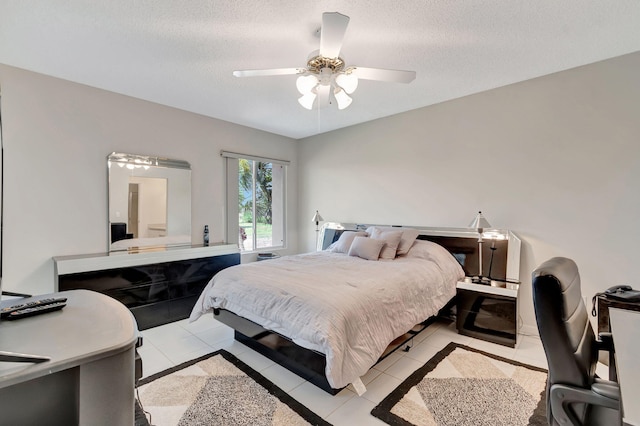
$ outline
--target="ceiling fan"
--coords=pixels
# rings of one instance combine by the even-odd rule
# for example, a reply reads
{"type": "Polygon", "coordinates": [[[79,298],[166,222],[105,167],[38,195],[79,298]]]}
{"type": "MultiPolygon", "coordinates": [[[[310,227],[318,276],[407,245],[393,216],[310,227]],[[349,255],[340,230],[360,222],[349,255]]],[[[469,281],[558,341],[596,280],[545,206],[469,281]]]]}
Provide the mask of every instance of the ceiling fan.
{"type": "Polygon", "coordinates": [[[280,75],[299,75],[296,82],[296,87],[302,95],[297,101],[305,108],[311,110],[317,98],[319,108],[328,106],[334,98],[339,109],[344,109],[351,104],[352,98],[347,96],[356,90],[359,79],[401,83],[409,83],[414,80],[416,75],[415,71],[394,70],[353,66],[345,66],[345,61],[339,56],[343,40],[350,18],[337,12],[325,12],[322,16],[322,24],[320,32],[320,49],[311,53],[307,62],[306,68],[286,68],[255,70],[241,70],[232,72],[235,77],[275,76],[280,75]]]}

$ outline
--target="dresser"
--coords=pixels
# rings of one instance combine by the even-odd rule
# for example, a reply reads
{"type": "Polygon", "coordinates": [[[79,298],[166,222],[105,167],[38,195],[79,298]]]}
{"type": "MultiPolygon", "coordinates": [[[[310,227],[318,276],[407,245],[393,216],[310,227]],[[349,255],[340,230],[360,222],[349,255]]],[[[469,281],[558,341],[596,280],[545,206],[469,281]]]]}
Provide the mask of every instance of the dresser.
{"type": "Polygon", "coordinates": [[[80,289],[86,289],[103,293],[123,303],[133,314],[140,330],[144,330],[188,317],[203,288],[216,273],[226,268],[240,263],[240,254],[237,245],[227,244],[216,244],[207,246],[195,246],[175,248],[149,249],[134,251],[71,256],[54,257],[56,290],[61,291],[80,289]]]}

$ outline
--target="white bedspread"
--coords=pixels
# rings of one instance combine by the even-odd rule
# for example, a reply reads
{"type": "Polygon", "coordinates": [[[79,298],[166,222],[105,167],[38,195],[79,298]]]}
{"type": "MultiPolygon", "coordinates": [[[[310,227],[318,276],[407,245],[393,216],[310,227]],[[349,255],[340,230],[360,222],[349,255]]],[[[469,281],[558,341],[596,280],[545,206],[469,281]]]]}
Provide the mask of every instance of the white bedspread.
{"type": "Polygon", "coordinates": [[[391,341],[434,314],[455,295],[456,282],[464,276],[464,272],[454,258],[436,261],[414,258],[397,258],[391,261],[369,261],[339,253],[317,252],[234,266],[223,270],[212,279],[202,293],[191,314],[190,320],[194,321],[214,308],[223,308],[292,339],[296,344],[326,354],[326,374],[329,384],[334,388],[341,388],[357,380],[373,366],[391,341]]]}

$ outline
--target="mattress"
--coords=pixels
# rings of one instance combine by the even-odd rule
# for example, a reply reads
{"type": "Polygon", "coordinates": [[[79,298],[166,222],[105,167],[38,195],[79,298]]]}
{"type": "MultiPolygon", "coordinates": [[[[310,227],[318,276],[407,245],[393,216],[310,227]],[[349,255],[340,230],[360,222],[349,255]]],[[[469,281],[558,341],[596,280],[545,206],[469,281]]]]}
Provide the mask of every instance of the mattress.
{"type": "Polygon", "coordinates": [[[411,256],[411,251],[405,256],[386,261],[370,261],[341,253],[321,252],[282,257],[277,259],[234,266],[221,271],[213,277],[201,294],[190,316],[191,322],[216,308],[225,309],[289,338],[298,345],[326,355],[326,377],[332,387],[338,389],[358,380],[375,364],[390,342],[424,320],[436,314],[455,294],[457,281],[465,275],[458,262],[442,248],[437,246],[447,254],[411,256]]]}

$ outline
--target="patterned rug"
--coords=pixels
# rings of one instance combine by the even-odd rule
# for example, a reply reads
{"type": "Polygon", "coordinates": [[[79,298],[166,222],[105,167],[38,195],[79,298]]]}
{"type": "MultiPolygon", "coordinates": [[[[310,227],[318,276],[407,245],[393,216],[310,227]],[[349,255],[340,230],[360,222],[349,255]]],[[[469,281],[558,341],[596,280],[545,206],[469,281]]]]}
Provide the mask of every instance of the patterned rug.
{"type": "Polygon", "coordinates": [[[224,351],[219,351],[140,380],[138,388],[138,405],[136,411],[136,426],[158,425],[250,425],[254,426],[293,425],[331,425],[298,402],[257,372],[232,355],[224,351]]]}
{"type": "Polygon", "coordinates": [[[546,370],[520,363],[472,348],[454,343],[450,343],[423,366],[417,370],[372,410],[371,414],[391,425],[411,425],[420,426],[443,425],[509,425],[546,425],[546,407],[544,398],[547,375],[546,370]]]}

